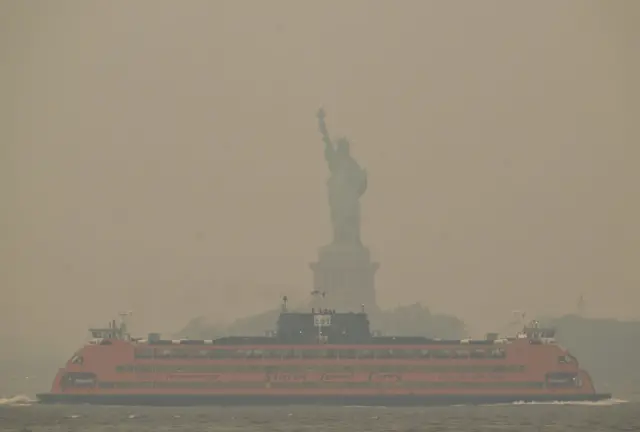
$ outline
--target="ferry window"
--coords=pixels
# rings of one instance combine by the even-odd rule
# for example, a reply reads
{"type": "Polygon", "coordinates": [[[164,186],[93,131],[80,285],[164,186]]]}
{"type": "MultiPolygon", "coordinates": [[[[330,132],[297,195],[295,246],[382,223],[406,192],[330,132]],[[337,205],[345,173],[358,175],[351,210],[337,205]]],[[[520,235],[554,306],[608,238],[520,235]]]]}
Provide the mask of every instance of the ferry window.
{"type": "Polygon", "coordinates": [[[172,353],[171,357],[174,358],[180,358],[178,359],[188,358],[189,356],[189,351],[184,349],[176,349],[172,351],[172,353]]]}
{"type": "Polygon", "coordinates": [[[571,363],[571,357],[567,355],[563,355],[558,357],[558,363],[566,364],[571,363]]]}
{"type": "Polygon", "coordinates": [[[393,351],[389,349],[377,349],[379,350],[375,350],[375,357],[378,359],[389,359],[393,358],[393,351]]]}
{"type": "Polygon", "coordinates": [[[324,354],[324,358],[329,359],[336,359],[338,355],[337,351],[335,350],[323,350],[324,354]]]}
{"type": "Polygon", "coordinates": [[[302,358],[325,358],[329,355],[328,354],[327,350],[313,349],[309,349],[307,350],[303,350],[302,353],[302,358]]]}
{"type": "Polygon", "coordinates": [[[432,352],[433,358],[439,359],[448,358],[452,357],[451,356],[451,354],[449,350],[435,350],[432,352]]]}
{"type": "Polygon", "coordinates": [[[270,349],[264,351],[264,358],[273,359],[281,359],[282,357],[282,352],[279,350],[270,349]]]}
{"type": "Polygon", "coordinates": [[[250,355],[249,353],[249,358],[255,359],[259,359],[263,358],[264,354],[264,350],[256,349],[253,350],[252,349],[250,355]]]}
{"type": "Polygon", "coordinates": [[[171,358],[172,354],[172,350],[171,349],[163,348],[158,348],[157,350],[156,348],[155,356],[156,358],[165,359],[171,358]]]}
{"type": "Polygon", "coordinates": [[[466,350],[457,350],[453,351],[453,357],[459,359],[464,359],[469,358],[469,352],[466,350]]]}
{"type": "Polygon", "coordinates": [[[292,359],[296,358],[296,354],[294,350],[289,349],[287,350],[282,350],[282,358],[285,359],[292,359]]]}
{"type": "Polygon", "coordinates": [[[214,358],[226,359],[230,358],[237,359],[241,359],[250,358],[252,354],[252,350],[248,349],[231,349],[227,350],[219,349],[221,350],[215,350],[214,358]]]}
{"type": "Polygon", "coordinates": [[[233,357],[236,358],[250,358],[252,354],[252,350],[250,349],[239,349],[231,352],[233,352],[233,357]]]}
{"type": "Polygon", "coordinates": [[[340,359],[355,359],[356,357],[356,351],[351,349],[347,349],[343,350],[339,350],[338,355],[340,359]]]}
{"type": "Polygon", "coordinates": [[[222,358],[239,358],[240,356],[238,354],[237,350],[233,349],[229,350],[221,350],[221,354],[222,358]]]}
{"type": "Polygon", "coordinates": [[[199,359],[206,359],[210,357],[211,350],[190,350],[189,352],[189,356],[190,358],[199,359]]]}
{"type": "Polygon", "coordinates": [[[470,357],[473,358],[485,358],[486,356],[486,351],[481,349],[475,349],[470,352],[470,357]]]}
{"type": "Polygon", "coordinates": [[[215,359],[227,358],[228,356],[225,354],[227,353],[226,350],[216,349],[210,351],[210,358],[215,359]]]}
{"type": "Polygon", "coordinates": [[[415,357],[414,355],[414,351],[412,350],[399,349],[396,349],[392,350],[392,355],[394,358],[405,359],[415,357]]]}
{"type": "Polygon", "coordinates": [[[154,352],[152,348],[136,348],[134,354],[136,359],[137,358],[153,358],[153,352],[154,352]]]}
{"type": "Polygon", "coordinates": [[[495,348],[497,349],[492,349],[490,353],[490,357],[495,358],[504,358],[506,357],[506,353],[504,349],[505,348],[495,348]]]}
{"type": "Polygon", "coordinates": [[[357,357],[360,359],[373,359],[374,357],[374,351],[372,350],[359,350],[357,354],[357,357]]]}

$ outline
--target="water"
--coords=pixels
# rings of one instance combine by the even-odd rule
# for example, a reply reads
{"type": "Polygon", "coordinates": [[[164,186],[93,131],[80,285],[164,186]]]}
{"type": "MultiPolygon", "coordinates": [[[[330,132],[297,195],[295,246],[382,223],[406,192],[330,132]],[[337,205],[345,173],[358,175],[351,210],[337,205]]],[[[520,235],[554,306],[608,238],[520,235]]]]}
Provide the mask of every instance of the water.
{"type": "Polygon", "coordinates": [[[415,408],[354,407],[237,407],[229,408],[211,407],[171,408],[75,406],[54,406],[33,404],[26,398],[0,399],[0,430],[21,432],[60,431],[80,431],[87,432],[110,431],[285,431],[295,432],[336,431],[354,432],[361,431],[466,431],[533,431],[537,432],[566,431],[640,431],[640,403],[628,403],[616,400],[593,403],[547,404],[517,404],[482,406],[466,406],[415,408]]]}

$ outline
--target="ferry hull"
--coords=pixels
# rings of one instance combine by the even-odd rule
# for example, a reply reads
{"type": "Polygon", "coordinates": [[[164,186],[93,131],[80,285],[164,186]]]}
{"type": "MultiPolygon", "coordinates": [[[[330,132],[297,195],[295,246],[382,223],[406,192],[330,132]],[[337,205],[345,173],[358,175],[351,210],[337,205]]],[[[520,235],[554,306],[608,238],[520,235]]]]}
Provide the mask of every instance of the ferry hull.
{"type": "Polygon", "coordinates": [[[239,406],[260,405],[264,406],[293,405],[369,406],[422,406],[455,405],[478,405],[523,402],[594,402],[611,399],[612,395],[608,393],[570,394],[467,394],[407,395],[350,395],[346,396],[332,395],[227,395],[181,394],[177,395],[165,394],[69,394],[45,393],[37,395],[39,403],[52,404],[84,404],[134,406],[171,406],[234,405],[239,406]]]}
{"type": "Polygon", "coordinates": [[[178,406],[193,405],[306,405],[415,406],[469,404],[490,404],[518,402],[595,401],[609,399],[612,395],[597,393],[589,374],[580,368],[577,360],[550,338],[551,334],[535,325],[515,339],[454,340],[446,341],[416,337],[371,337],[366,314],[344,314],[320,315],[282,312],[276,336],[223,338],[214,340],[163,340],[152,337],[147,340],[132,339],[113,322],[107,329],[91,329],[95,338],[75,353],[57,373],[50,392],[37,396],[42,403],[178,406]],[[314,332],[316,321],[323,322],[329,317],[337,326],[321,341],[314,332]]]}

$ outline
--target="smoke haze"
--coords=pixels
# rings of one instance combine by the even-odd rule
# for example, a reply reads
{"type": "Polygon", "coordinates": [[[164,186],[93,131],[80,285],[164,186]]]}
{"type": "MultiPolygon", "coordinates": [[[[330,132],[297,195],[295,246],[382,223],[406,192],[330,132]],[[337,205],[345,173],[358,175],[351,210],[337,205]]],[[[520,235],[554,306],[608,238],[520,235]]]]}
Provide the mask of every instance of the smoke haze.
{"type": "Polygon", "coordinates": [[[585,295],[588,315],[640,319],[640,206],[637,199],[639,142],[640,3],[634,1],[448,2],[351,0],[347,1],[62,1],[5,1],[0,4],[0,158],[4,207],[2,224],[0,330],[5,358],[14,358],[36,346],[58,352],[77,349],[89,324],[103,324],[121,310],[134,310],[134,331],[176,331],[197,314],[223,321],[276,306],[282,294],[303,297],[312,287],[308,263],[316,258],[316,248],[331,241],[325,182],[328,175],[314,112],[324,105],[331,134],[349,136],[353,154],[369,172],[369,189],[363,200],[363,239],[382,266],[377,274],[378,301],[383,308],[420,301],[434,310],[458,315],[477,333],[504,325],[513,309],[549,314],[573,311],[580,293],[585,295]]]}

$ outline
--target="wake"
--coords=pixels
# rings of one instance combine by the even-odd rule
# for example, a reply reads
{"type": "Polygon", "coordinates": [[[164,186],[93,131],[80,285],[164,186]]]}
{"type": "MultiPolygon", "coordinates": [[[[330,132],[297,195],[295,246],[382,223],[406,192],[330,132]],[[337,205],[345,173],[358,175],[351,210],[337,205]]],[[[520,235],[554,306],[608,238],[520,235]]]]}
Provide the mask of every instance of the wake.
{"type": "Polygon", "coordinates": [[[19,395],[8,398],[0,398],[0,406],[29,406],[38,401],[33,399],[32,399],[25,395],[19,395]]]}
{"type": "Polygon", "coordinates": [[[594,402],[588,401],[564,401],[542,402],[524,402],[522,401],[504,405],[564,405],[587,406],[611,406],[628,403],[630,401],[621,399],[612,398],[594,402]]]}

